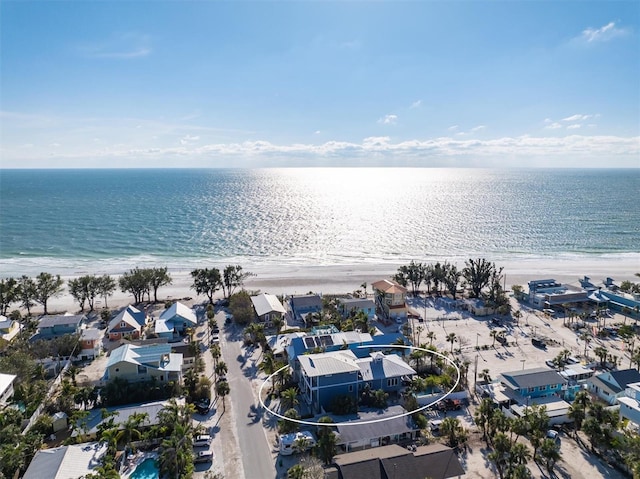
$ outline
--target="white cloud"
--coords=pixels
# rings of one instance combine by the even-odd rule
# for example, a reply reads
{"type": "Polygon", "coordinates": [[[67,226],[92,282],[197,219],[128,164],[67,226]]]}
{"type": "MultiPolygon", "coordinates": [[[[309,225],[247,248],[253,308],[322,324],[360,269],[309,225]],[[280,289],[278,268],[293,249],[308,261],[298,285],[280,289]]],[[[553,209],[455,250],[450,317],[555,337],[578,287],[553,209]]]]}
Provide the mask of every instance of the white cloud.
{"type": "Polygon", "coordinates": [[[581,121],[585,121],[595,116],[593,115],[574,114],[574,115],[567,117],[562,119],[562,121],[569,122],[581,121]]]}
{"type": "Polygon", "coordinates": [[[615,22],[613,21],[599,28],[587,27],[581,34],[580,39],[587,42],[587,43],[602,42],[608,41],[616,37],[624,35],[628,33],[627,29],[623,28],[617,27],[615,22]]]}
{"type": "Polygon", "coordinates": [[[193,143],[197,142],[200,138],[199,136],[195,136],[189,135],[188,134],[179,140],[182,145],[194,144],[193,143]]]}
{"type": "Polygon", "coordinates": [[[544,123],[554,123],[552,122],[554,121],[549,118],[545,118],[544,123]]]}
{"type": "Polygon", "coordinates": [[[410,109],[420,108],[419,107],[421,106],[422,102],[422,100],[420,99],[415,101],[411,104],[410,109]]]}
{"type": "Polygon", "coordinates": [[[459,125],[453,125],[448,128],[449,131],[456,131],[459,127],[459,125]]]}
{"type": "Polygon", "coordinates": [[[572,129],[579,129],[581,128],[581,124],[572,124],[567,126],[567,129],[571,130],[572,129]]]}
{"type": "Polygon", "coordinates": [[[313,133],[316,135],[322,134],[321,133],[321,131],[320,130],[317,130],[313,133]]]}
{"type": "Polygon", "coordinates": [[[107,39],[99,42],[90,43],[86,43],[78,47],[78,51],[86,57],[98,59],[102,58],[109,59],[131,59],[148,56],[152,52],[150,36],[134,32],[126,32],[124,33],[116,33],[107,39]]]}
{"type": "Polygon", "coordinates": [[[398,117],[397,115],[392,114],[388,114],[378,120],[379,125],[380,124],[390,124],[392,125],[397,123],[398,117]]]}
{"type": "Polygon", "coordinates": [[[546,125],[545,128],[546,129],[556,129],[563,128],[563,125],[557,122],[553,122],[551,123],[546,125]]]}
{"type": "Polygon", "coordinates": [[[471,128],[470,132],[474,133],[481,130],[485,129],[487,127],[484,125],[479,125],[472,128],[471,128]]]}

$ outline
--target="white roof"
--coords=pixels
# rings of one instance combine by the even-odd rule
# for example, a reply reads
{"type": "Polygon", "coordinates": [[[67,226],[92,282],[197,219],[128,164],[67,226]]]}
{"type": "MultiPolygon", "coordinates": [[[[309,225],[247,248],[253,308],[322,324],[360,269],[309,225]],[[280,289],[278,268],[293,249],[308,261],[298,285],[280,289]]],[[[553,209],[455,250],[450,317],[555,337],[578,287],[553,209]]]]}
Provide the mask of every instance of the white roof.
{"type": "Polygon", "coordinates": [[[327,375],[361,371],[356,362],[356,357],[352,351],[348,350],[341,350],[317,354],[303,355],[298,356],[301,367],[307,377],[315,377],[327,375]]]}
{"type": "Polygon", "coordinates": [[[381,352],[372,352],[368,358],[358,359],[357,363],[362,373],[362,379],[365,381],[406,376],[412,376],[417,372],[412,368],[397,355],[393,353],[386,355],[381,352]]]}
{"type": "Polygon", "coordinates": [[[273,312],[278,312],[282,314],[286,312],[283,306],[276,296],[265,293],[259,295],[250,297],[257,315],[260,316],[273,312]]]}
{"type": "Polygon", "coordinates": [[[107,364],[107,368],[122,362],[143,366],[165,371],[181,371],[183,356],[181,353],[171,353],[171,346],[168,344],[157,344],[141,346],[137,346],[132,344],[125,344],[112,351],[107,364]],[[161,364],[158,366],[154,365],[157,361],[161,364]],[[163,357],[169,360],[162,361],[163,357]]]}
{"type": "Polygon", "coordinates": [[[173,304],[160,315],[160,319],[169,320],[174,318],[178,316],[184,320],[194,325],[197,324],[197,318],[193,310],[189,307],[179,302],[176,302],[173,304]]]}
{"type": "Polygon", "coordinates": [[[173,328],[173,324],[170,319],[169,321],[169,325],[167,324],[167,320],[158,318],[157,320],[156,318],[154,330],[156,334],[171,332],[173,331],[174,327],[173,328]]]}
{"type": "Polygon", "coordinates": [[[11,374],[0,373],[0,395],[4,394],[4,393],[11,385],[16,378],[18,376],[11,374]]]}
{"type": "Polygon", "coordinates": [[[55,448],[41,450],[37,452],[26,471],[22,479],[65,479],[82,477],[92,472],[93,469],[101,465],[101,459],[107,449],[107,443],[99,443],[96,442],[73,445],[63,446],[55,448]]]}

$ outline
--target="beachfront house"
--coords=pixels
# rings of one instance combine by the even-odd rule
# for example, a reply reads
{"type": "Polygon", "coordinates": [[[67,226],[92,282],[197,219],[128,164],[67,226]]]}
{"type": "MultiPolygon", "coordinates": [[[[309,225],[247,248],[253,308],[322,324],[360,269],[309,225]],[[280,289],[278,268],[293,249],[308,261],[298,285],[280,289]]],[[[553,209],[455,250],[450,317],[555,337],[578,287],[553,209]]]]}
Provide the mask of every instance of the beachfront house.
{"type": "Polygon", "coordinates": [[[564,305],[577,305],[589,302],[589,292],[582,288],[566,284],[562,284],[553,279],[544,279],[542,280],[533,280],[528,283],[528,300],[530,304],[541,309],[554,309],[554,307],[561,307],[564,305]]]}
{"type": "Polygon", "coordinates": [[[10,318],[5,317],[4,315],[0,315],[0,338],[6,341],[10,341],[21,331],[21,326],[19,322],[10,318]]]}
{"type": "Polygon", "coordinates": [[[325,469],[325,479],[423,479],[427,476],[431,479],[444,479],[463,476],[465,472],[454,450],[447,446],[440,444],[434,444],[408,449],[395,444],[387,446],[342,454],[335,457],[332,465],[325,469]]]}
{"type": "Polygon", "coordinates": [[[415,375],[415,371],[398,356],[394,354],[385,355],[381,352],[374,352],[364,358],[357,358],[353,351],[348,349],[323,353],[298,356],[300,367],[299,389],[303,398],[313,411],[318,412],[330,409],[333,401],[337,396],[352,395],[356,400],[359,396],[358,392],[368,388],[373,391],[381,389],[390,394],[397,395],[404,386],[405,382],[415,375]]]}
{"type": "Polygon", "coordinates": [[[106,442],[94,442],[90,443],[74,444],[39,450],[36,453],[21,479],[52,479],[85,477],[91,474],[97,468],[102,466],[102,458],[106,454],[108,446],[106,442]]]}
{"type": "Polygon", "coordinates": [[[365,314],[369,320],[373,320],[376,312],[376,306],[373,300],[365,298],[338,298],[337,300],[339,313],[345,318],[357,314],[361,312],[365,314]]]}
{"type": "Polygon", "coordinates": [[[640,429],[640,382],[628,384],[623,395],[617,399],[620,405],[619,413],[621,419],[627,419],[635,424],[635,429],[640,429]]]}
{"type": "Polygon", "coordinates": [[[388,279],[384,279],[373,283],[372,286],[376,300],[377,307],[383,318],[393,320],[406,320],[408,309],[406,303],[407,289],[396,282],[388,279]]]}
{"type": "Polygon", "coordinates": [[[47,315],[40,318],[37,328],[37,333],[31,340],[42,339],[51,339],[70,334],[76,334],[80,333],[81,326],[87,319],[85,315],[74,315],[67,313],[63,315],[47,315]]]}
{"type": "Polygon", "coordinates": [[[17,376],[12,374],[0,373],[0,406],[8,405],[9,399],[14,395],[14,383],[17,376]]]}
{"type": "Polygon", "coordinates": [[[111,380],[117,377],[132,381],[146,381],[154,378],[160,382],[175,381],[181,381],[183,359],[182,354],[172,353],[170,344],[157,344],[142,346],[138,346],[131,344],[124,344],[110,353],[104,376],[104,380],[111,380]]]}
{"type": "Polygon", "coordinates": [[[278,298],[274,295],[265,293],[251,297],[252,304],[259,322],[260,321],[269,324],[276,318],[282,318],[286,312],[284,307],[278,298]]]}
{"type": "Polygon", "coordinates": [[[161,337],[168,336],[170,332],[172,337],[185,335],[187,328],[194,328],[197,324],[197,318],[193,309],[179,302],[175,302],[171,306],[161,313],[160,317],[156,321],[156,325],[155,329],[157,334],[161,337]],[[164,335],[159,333],[164,332],[164,335]]]}
{"type": "Polygon", "coordinates": [[[624,369],[626,370],[608,371],[591,377],[587,382],[588,388],[591,393],[611,405],[615,405],[620,397],[624,396],[626,389],[630,384],[640,382],[640,373],[635,369],[624,369]]]}
{"type": "Polygon", "coordinates": [[[121,311],[109,323],[107,329],[107,333],[110,340],[131,339],[137,339],[141,337],[142,332],[148,321],[146,314],[133,306],[129,305],[121,311]]]}
{"type": "Polygon", "coordinates": [[[479,298],[468,298],[463,300],[459,301],[459,303],[464,310],[469,311],[473,315],[479,317],[487,316],[495,313],[495,308],[490,306],[483,300],[479,298]]]}
{"type": "Polygon", "coordinates": [[[80,353],[76,356],[81,360],[88,360],[96,358],[102,352],[102,331],[94,328],[81,329],[80,342],[80,353]]]}
{"type": "Polygon", "coordinates": [[[322,299],[318,294],[309,294],[307,295],[295,295],[290,298],[289,301],[290,308],[295,319],[301,322],[306,322],[306,319],[309,314],[320,314],[323,308],[322,299]]]}

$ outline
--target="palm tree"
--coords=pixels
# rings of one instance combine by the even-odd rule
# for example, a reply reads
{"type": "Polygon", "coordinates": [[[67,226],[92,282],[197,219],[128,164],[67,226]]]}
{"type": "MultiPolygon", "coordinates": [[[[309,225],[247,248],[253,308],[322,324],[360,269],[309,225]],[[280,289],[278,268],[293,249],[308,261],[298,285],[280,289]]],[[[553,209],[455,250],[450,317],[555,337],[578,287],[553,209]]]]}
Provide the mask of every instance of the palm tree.
{"type": "Polygon", "coordinates": [[[215,367],[215,371],[216,377],[220,377],[225,375],[228,371],[228,367],[224,361],[221,361],[217,363],[215,367]]]}
{"type": "Polygon", "coordinates": [[[300,403],[297,397],[298,393],[298,388],[292,387],[285,390],[280,393],[280,409],[285,411],[295,407],[300,403]]]}
{"type": "Polygon", "coordinates": [[[487,384],[491,382],[492,378],[491,378],[489,369],[483,369],[480,375],[482,380],[487,384]]]}
{"type": "Polygon", "coordinates": [[[454,344],[457,340],[457,338],[456,334],[452,332],[447,335],[446,341],[451,343],[451,354],[453,354],[453,348],[454,344]]]}
{"type": "Polygon", "coordinates": [[[215,345],[211,346],[210,351],[214,361],[214,365],[218,365],[217,364],[218,361],[221,356],[221,350],[219,345],[217,344],[213,344],[215,345]]]}
{"type": "Polygon", "coordinates": [[[121,443],[125,445],[129,444],[135,440],[139,440],[142,436],[140,429],[140,427],[144,422],[148,420],[148,413],[133,413],[123,425],[121,430],[119,430],[116,436],[116,440],[119,445],[121,443]]]}
{"type": "Polygon", "coordinates": [[[276,330],[276,335],[279,335],[281,330],[284,325],[284,321],[282,317],[280,316],[275,316],[271,321],[276,330]]]}
{"type": "Polygon", "coordinates": [[[584,356],[587,357],[587,349],[588,345],[591,341],[592,340],[591,335],[590,335],[587,333],[583,333],[580,335],[580,339],[584,341],[585,345],[584,350],[584,356]]]}
{"type": "Polygon", "coordinates": [[[436,336],[435,332],[431,331],[429,331],[426,335],[430,342],[429,344],[432,345],[434,340],[436,339],[436,336]]]}
{"type": "Polygon", "coordinates": [[[230,392],[230,387],[228,382],[226,381],[221,381],[216,384],[216,394],[221,397],[222,397],[223,405],[223,412],[226,411],[226,405],[225,398],[230,392]]]}
{"type": "Polygon", "coordinates": [[[599,346],[598,346],[593,351],[596,356],[600,359],[601,367],[604,367],[608,355],[608,351],[605,347],[599,346]]]}
{"type": "Polygon", "coordinates": [[[467,435],[458,418],[450,417],[446,417],[442,422],[440,428],[441,434],[447,438],[447,443],[449,447],[456,448],[460,444],[466,441],[467,435]]]}
{"type": "Polygon", "coordinates": [[[498,331],[494,329],[495,330],[491,330],[490,335],[493,339],[492,347],[495,348],[495,342],[498,335],[498,331]]]}

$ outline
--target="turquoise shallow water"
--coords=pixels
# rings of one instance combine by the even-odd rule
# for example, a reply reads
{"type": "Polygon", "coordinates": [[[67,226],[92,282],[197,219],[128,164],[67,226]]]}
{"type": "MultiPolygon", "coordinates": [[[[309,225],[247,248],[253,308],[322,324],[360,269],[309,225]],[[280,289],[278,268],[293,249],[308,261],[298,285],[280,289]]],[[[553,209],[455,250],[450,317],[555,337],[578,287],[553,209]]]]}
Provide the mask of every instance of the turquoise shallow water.
{"type": "Polygon", "coordinates": [[[531,257],[630,255],[636,261],[640,252],[640,170],[531,170],[358,168],[311,168],[307,169],[113,170],[0,170],[0,275],[35,274],[43,270],[67,275],[86,271],[119,273],[134,265],[161,264],[184,269],[206,261],[251,263],[336,264],[442,258],[457,260],[479,255],[497,260],[531,257]]]}

